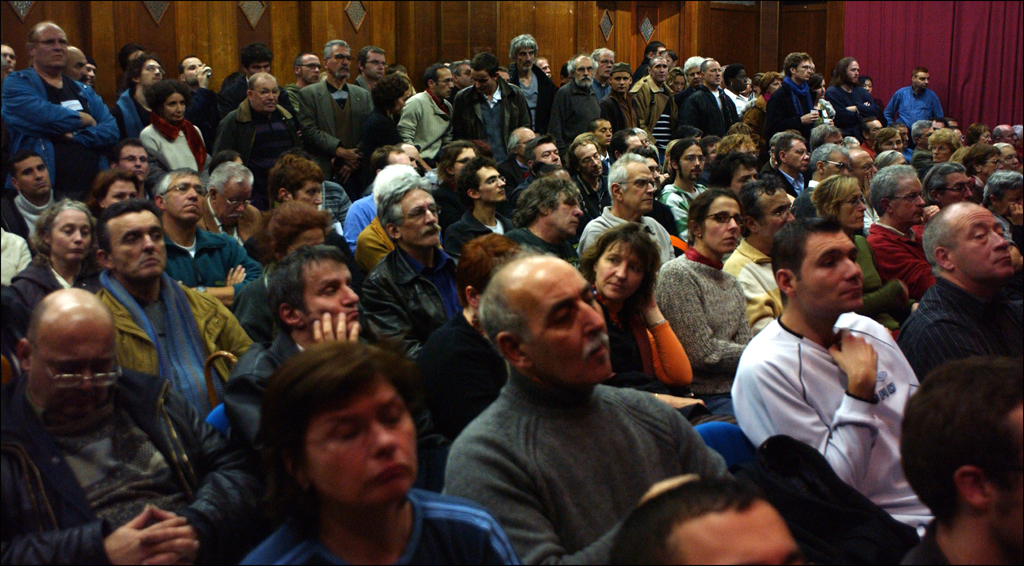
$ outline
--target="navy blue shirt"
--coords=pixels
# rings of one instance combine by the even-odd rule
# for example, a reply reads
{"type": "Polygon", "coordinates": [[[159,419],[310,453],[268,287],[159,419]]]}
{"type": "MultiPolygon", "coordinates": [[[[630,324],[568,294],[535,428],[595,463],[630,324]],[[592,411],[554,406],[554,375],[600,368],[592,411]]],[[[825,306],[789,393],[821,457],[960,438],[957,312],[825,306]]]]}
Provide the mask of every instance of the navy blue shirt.
{"type": "Polygon", "coordinates": [[[446,309],[449,320],[461,314],[463,309],[459,300],[454,278],[444,269],[446,262],[453,261],[451,257],[441,249],[435,249],[436,265],[432,268],[427,267],[416,260],[400,248],[396,248],[402,253],[414,271],[427,279],[437,288],[446,309]]]}
{"type": "MultiPolygon", "coordinates": [[[[408,545],[396,564],[520,564],[502,528],[489,513],[463,499],[413,489],[407,494],[413,509],[413,527],[408,545]]],[[[246,557],[240,564],[348,564],[333,553],[317,539],[305,537],[290,524],[285,524],[246,557]]]]}

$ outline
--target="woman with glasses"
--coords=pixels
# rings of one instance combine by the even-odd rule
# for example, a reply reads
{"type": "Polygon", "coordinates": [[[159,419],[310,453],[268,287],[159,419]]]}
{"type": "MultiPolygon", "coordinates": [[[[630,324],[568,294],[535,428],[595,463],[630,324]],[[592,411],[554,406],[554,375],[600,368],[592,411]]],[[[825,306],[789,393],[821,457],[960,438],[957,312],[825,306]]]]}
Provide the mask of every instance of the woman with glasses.
{"type": "Polygon", "coordinates": [[[693,371],[692,389],[697,398],[703,400],[713,415],[734,415],[730,392],[740,357],[751,337],[744,296],[735,277],[723,271],[723,259],[733,252],[739,243],[742,220],[742,206],[736,195],[724,189],[715,188],[699,194],[690,205],[688,219],[689,247],[684,256],[668,262],[660,271],[656,291],[657,304],[687,352],[693,371]]]}
{"type": "Polygon", "coordinates": [[[867,205],[856,178],[837,175],[828,178],[815,188],[812,198],[818,217],[837,221],[857,247],[857,262],[863,272],[863,306],[856,312],[874,319],[891,331],[896,331],[912,310],[912,304],[909,300],[908,287],[898,279],[893,279],[884,284],[876,268],[873,252],[863,235],[864,217],[867,205]]]}
{"type": "Polygon", "coordinates": [[[64,199],[49,206],[39,216],[34,234],[28,240],[36,254],[30,265],[13,277],[11,285],[12,291],[29,312],[47,295],[56,290],[75,287],[94,292],[100,291],[99,274],[101,269],[96,260],[97,242],[94,235],[95,221],[88,208],[81,202],[64,199]]]}
{"type": "Polygon", "coordinates": [[[146,183],[149,188],[153,188],[168,171],[184,168],[192,169],[197,172],[202,171],[207,159],[206,145],[199,130],[185,118],[185,112],[192,100],[191,90],[184,82],[176,80],[168,80],[155,83],[145,90],[146,99],[152,111],[149,126],[142,130],[140,138],[149,156],[150,168],[146,183]]]}

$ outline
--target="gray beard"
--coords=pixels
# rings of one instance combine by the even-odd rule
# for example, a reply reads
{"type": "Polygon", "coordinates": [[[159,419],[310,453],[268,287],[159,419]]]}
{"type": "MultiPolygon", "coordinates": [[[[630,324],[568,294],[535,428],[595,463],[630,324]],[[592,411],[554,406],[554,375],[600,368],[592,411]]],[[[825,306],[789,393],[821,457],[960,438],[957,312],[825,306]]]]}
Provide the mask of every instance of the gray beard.
{"type": "Polygon", "coordinates": [[[581,79],[573,81],[578,85],[576,86],[578,86],[582,88],[589,88],[592,86],[593,80],[591,79],[581,79]]]}

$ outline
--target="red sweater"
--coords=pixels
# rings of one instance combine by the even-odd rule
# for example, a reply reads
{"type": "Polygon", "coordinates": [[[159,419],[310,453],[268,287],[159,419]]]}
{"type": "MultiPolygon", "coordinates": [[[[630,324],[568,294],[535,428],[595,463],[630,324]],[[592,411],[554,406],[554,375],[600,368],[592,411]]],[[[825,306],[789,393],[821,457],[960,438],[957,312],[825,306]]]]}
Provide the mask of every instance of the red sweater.
{"type": "Polygon", "coordinates": [[[926,290],[935,284],[935,278],[926,257],[920,240],[912,240],[878,224],[873,224],[868,232],[867,240],[874,253],[877,270],[882,279],[886,282],[893,279],[899,279],[907,285],[911,299],[916,301],[921,299],[926,290]]]}

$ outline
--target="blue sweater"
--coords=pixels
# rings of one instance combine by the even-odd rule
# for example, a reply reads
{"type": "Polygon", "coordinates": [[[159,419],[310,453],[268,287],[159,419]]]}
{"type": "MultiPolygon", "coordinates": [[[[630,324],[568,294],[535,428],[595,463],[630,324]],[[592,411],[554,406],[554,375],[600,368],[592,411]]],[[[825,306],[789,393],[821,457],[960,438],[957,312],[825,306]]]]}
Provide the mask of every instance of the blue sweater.
{"type": "MultiPolygon", "coordinates": [[[[413,489],[407,494],[413,509],[413,526],[409,543],[396,564],[520,564],[503,530],[489,513],[465,500],[413,489]]],[[[290,524],[285,524],[248,555],[240,564],[347,564],[332,553],[318,539],[305,537],[290,524]]]]}
{"type": "Polygon", "coordinates": [[[168,241],[166,246],[167,256],[166,274],[190,288],[201,286],[208,287],[225,287],[227,274],[236,266],[241,265],[245,268],[245,281],[234,285],[235,297],[249,283],[262,277],[263,273],[261,265],[249,257],[242,246],[231,237],[224,234],[216,234],[198,228],[196,235],[196,250],[194,259],[186,249],[168,241]]]}

